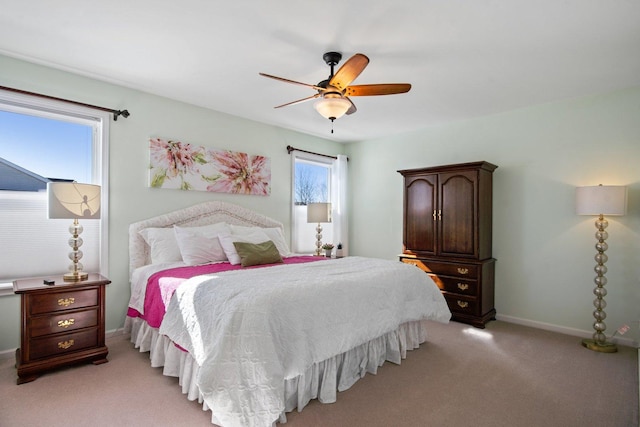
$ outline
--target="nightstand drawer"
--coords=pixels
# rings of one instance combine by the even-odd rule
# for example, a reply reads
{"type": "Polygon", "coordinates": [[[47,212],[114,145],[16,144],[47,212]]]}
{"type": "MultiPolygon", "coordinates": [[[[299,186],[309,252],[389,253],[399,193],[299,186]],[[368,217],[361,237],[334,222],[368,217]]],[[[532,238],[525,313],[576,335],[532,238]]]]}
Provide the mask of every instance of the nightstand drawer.
{"type": "Polygon", "coordinates": [[[444,296],[447,302],[449,308],[453,313],[457,313],[473,315],[478,315],[478,307],[479,307],[477,299],[449,293],[443,293],[444,296]]]}
{"type": "Polygon", "coordinates": [[[98,331],[96,327],[89,329],[69,334],[50,336],[42,338],[37,338],[30,340],[30,359],[37,359],[51,356],[55,356],[97,346],[98,342],[98,331]]]}
{"type": "Polygon", "coordinates": [[[99,290],[97,288],[93,289],[81,290],[38,294],[30,296],[30,314],[32,315],[86,307],[97,306],[99,299],[99,290]]]}
{"type": "Polygon", "coordinates": [[[29,331],[32,338],[45,335],[61,333],[98,325],[98,308],[88,310],[75,312],[69,312],[56,315],[31,317],[29,331]]]}

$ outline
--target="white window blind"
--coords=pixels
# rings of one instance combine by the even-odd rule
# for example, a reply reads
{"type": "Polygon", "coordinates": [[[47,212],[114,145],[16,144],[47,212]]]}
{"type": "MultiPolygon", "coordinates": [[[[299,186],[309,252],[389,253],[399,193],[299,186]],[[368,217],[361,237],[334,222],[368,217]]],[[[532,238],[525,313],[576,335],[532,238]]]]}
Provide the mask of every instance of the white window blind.
{"type": "MultiPolygon", "coordinates": [[[[28,276],[42,276],[66,273],[71,262],[67,255],[71,249],[67,242],[71,236],[68,229],[73,220],[47,218],[47,192],[0,191],[0,235],[3,254],[0,258],[0,282],[11,281],[16,278],[28,276]]],[[[81,235],[84,242],[80,249],[83,253],[82,263],[85,271],[100,271],[100,220],[87,220],[80,222],[84,229],[81,235]]]]}

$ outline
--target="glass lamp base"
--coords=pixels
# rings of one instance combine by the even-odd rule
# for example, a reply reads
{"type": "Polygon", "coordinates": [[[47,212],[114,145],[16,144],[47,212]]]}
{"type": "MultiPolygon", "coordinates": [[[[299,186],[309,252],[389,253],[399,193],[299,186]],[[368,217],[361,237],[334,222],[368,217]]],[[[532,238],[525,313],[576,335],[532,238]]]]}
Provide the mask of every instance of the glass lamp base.
{"type": "Polygon", "coordinates": [[[63,275],[63,280],[66,282],[75,282],[85,280],[88,278],[88,273],[78,271],[71,273],[67,273],[63,275]]]}
{"type": "Polygon", "coordinates": [[[601,343],[597,343],[594,339],[582,339],[582,345],[587,348],[594,351],[608,353],[612,353],[617,352],[617,348],[616,344],[608,342],[601,343]]]}

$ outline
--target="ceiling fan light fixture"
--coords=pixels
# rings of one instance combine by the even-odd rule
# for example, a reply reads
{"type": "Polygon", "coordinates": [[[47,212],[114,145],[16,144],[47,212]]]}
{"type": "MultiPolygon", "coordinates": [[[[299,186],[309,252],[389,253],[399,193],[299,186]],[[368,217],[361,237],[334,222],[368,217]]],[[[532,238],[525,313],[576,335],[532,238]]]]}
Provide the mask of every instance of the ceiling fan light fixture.
{"type": "Polygon", "coordinates": [[[325,96],[314,103],[314,107],[320,115],[332,121],[341,117],[348,111],[351,106],[351,102],[339,95],[325,94],[325,96]]]}

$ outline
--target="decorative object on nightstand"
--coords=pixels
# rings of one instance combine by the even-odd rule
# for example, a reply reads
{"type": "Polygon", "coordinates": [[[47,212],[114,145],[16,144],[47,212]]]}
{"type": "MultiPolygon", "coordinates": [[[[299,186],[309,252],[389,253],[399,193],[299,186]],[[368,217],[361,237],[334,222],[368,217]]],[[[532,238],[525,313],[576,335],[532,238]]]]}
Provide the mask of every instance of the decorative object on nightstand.
{"type": "Polygon", "coordinates": [[[97,273],[90,273],[86,280],[71,283],[63,281],[63,276],[20,279],[13,282],[14,293],[21,295],[21,346],[16,351],[17,384],[33,381],[43,372],[56,368],[84,362],[91,362],[96,365],[107,362],[108,349],[105,344],[105,287],[111,281],[97,273]]]}
{"type": "Polygon", "coordinates": [[[69,230],[72,236],[69,241],[72,251],[68,254],[73,263],[69,266],[69,272],[63,276],[63,281],[74,282],[87,279],[88,275],[82,271],[83,265],[79,262],[83,255],[80,249],[83,243],[81,236],[83,228],[78,219],[100,219],[100,213],[101,195],[100,186],[73,182],[51,182],[47,184],[48,200],[48,219],[73,219],[74,221],[69,230]]]}
{"type": "Polygon", "coordinates": [[[327,258],[331,258],[332,251],[334,247],[334,245],[330,243],[326,243],[322,245],[322,249],[325,251],[325,255],[327,258]]]}
{"type": "Polygon", "coordinates": [[[594,269],[596,276],[594,280],[596,286],[593,293],[597,296],[593,303],[595,308],[593,315],[595,319],[593,326],[595,331],[592,339],[582,339],[582,345],[591,350],[608,353],[617,352],[616,344],[607,341],[605,333],[606,327],[604,320],[606,316],[604,309],[606,305],[604,298],[607,293],[605,286],[607,282],[605,275],[607,271],[605,264],[608,258],[605,252],[608,248],[606,241],[608,234],[606,230],[608,222],[603,215],[621,216],[626,214],[627,200],[627,188],[623,186],[597,186],[576,187],[576,215],[594,215],[599,217],[595,220],[597,242],[595,246],[597,253],[595,257],[596,265],[594,269]]]}
{"type": "Polygon", "coordinates": [[[343,250],[342,243],[338,243],[337,247],[336,248],[336,258],[342,258],[343,256],[343,250]]]}
{"type": "Polygon", "coordinates": [[[317,223],[316,232],[316,256],[320,256],[322,244],[322,228],[321,223],[331,223],[331,203],[309,203],[307,206],[307,223],[317,223]]]}
{"type": "Polygon", "coordinates": [[[492,175],[497,166],[487,162],[476,162],[397,171],[404,176],[403,253],[399,256],[402,262],[417,266],[430,276],[441,290],[452,313],[452,319],[482,328],[490,320],[495,319],[494,294],[495,260],[492,256],[492,175]]]}

